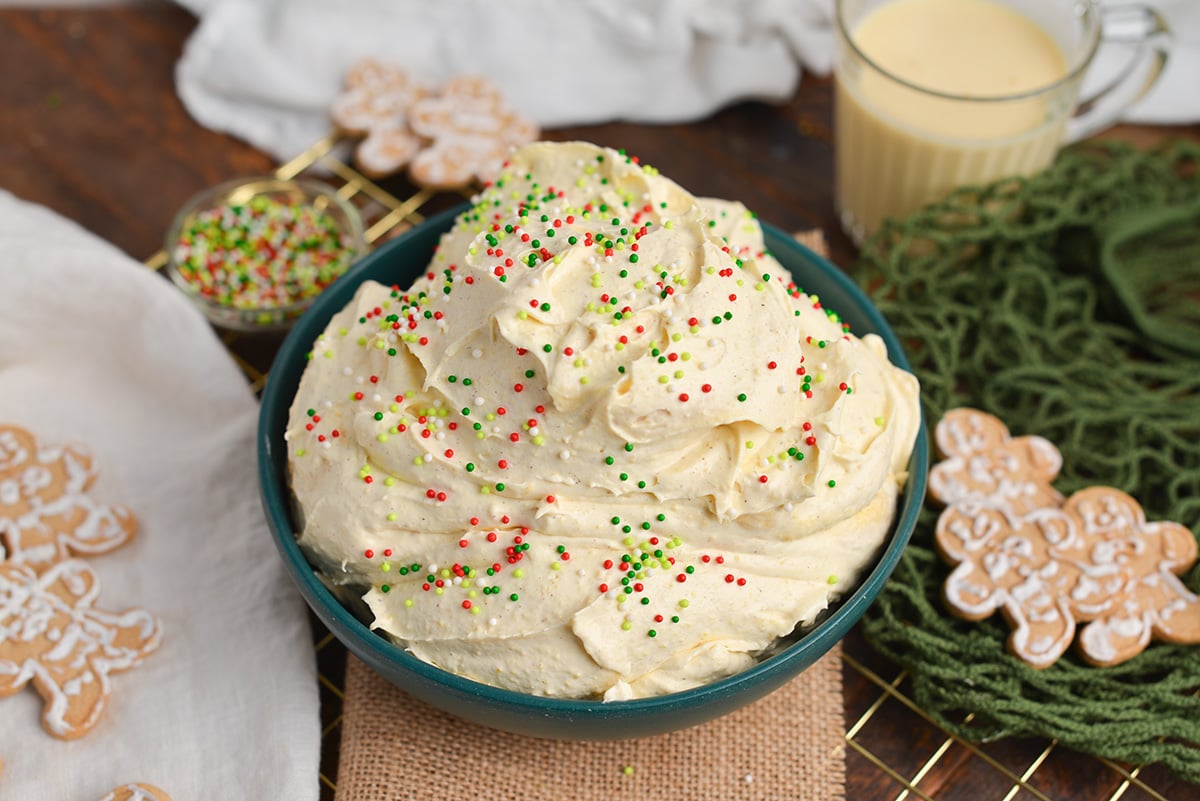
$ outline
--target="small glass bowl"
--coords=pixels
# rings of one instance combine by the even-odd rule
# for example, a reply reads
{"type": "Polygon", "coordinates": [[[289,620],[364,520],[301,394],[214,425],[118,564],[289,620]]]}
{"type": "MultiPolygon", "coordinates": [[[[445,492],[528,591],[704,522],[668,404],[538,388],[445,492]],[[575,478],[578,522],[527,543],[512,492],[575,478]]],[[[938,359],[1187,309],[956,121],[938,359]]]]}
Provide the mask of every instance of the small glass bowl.
{"type": "Polygon", "coordinates": [[[214,186],[193,196],[175,216],[165,240],[167,274],[213,324],[233,330],[262,332],[286,330],[310,305],[314,299],[368,249],[358,209],[337,195],[332,187],[313,181],[264,177],[237,179],[214,186]]]}

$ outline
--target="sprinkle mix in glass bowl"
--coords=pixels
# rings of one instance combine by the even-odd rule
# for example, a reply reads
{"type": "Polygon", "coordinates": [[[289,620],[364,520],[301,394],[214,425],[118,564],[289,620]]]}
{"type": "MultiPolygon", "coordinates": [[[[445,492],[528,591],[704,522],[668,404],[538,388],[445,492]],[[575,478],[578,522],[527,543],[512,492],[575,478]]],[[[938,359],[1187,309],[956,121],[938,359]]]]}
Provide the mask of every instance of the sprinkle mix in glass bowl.
{"type": "Polygon", "coordinates": [[[214,324],[247,332],[286,329],[324,289],[345,272],[350,263],[367,251],[361,218],[356,209],[327,186],[313,181],[255,178],[230,181],[201,192],[188,201],[175,218],[166,238],[167,272],[175,284],[186,293],[214,324]]]}

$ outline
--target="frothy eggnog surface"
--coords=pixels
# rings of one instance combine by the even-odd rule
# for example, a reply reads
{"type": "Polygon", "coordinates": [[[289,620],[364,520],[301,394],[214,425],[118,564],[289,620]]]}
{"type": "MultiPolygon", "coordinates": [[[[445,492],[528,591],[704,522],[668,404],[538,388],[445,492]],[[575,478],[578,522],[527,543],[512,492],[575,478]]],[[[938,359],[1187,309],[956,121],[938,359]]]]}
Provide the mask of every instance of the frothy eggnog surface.
{"type": "MultiPolygon", "coordinates": [[[[973,98],[1019,95],[1051,85],[1066,76],[1067,68],[1062,52],[1051,36],[1029,19],[1010,8],[985,0],[898,0],[872,11],[855,29],[852,36],[859,49],[881,69],[906,82],[931,91],[973,98]]],[[[998,103],[984,114],[976,105],[951,106],[937,98],[914,96],[880,72],[868,71],[863,76],[862,90],[866,100],[899,121],[949,137],[994,138],[1022,133],[1035,127],[1046,118],[1042,104],[998,103]]]]}
{"type": "Polygon", "coordinates": [[[1028,175],[1048,165],[1061,143],[1077,86],[1065,79],[1069,71],[1062,51],[1051,35],[1013,8],[987,0],[896,0],[871,10],[847,27],[853,47],[843,48],[838,69],[835,114],[838,208],[846,228],[858,239],[873,232],[885,218],[907,214],[963,185],[979,184],[1010,175],[1028,175]]]}

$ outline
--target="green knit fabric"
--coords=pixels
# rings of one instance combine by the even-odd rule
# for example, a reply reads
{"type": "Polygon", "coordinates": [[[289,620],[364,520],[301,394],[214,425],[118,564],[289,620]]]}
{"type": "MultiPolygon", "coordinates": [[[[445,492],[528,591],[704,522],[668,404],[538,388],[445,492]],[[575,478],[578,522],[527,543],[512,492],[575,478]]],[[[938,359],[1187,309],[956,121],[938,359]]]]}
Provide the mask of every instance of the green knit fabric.
{"type": "MultiPolygon", "coordinates": [[[[1147,153],[1119,144],[1087,144],[1067,149],[1045,174],[960,192],[907,218],[891,222],[867,243],[853,271],[900,337],[922,385],[924,411],[931,426],[950,408],[967,405],[997,414],[1015,435],[1039,434],[1059,446],[1065,465],[1055,486],[1065,494],[1096,484],[1119,487],[1141,501],[1149,520],[1172,520],[1200,530],[1200,227],[1200,145],[1179,141],[1147,153]]],[[[938,509],[928,501],[911,544],[862,626],[868,642],[911,672],[913,699],[949,730],[978,742],[1013,735],[1052,738],[1074,750],[1136,764],[1159,762],[1187,781],[1200,782],[1200,647],[1152,643],[1143,654],[1120,666],[1096,669],[1070,653],[1048,669],[1035,671],[1005,652],[1008,628],[999,614],[981,623],[964,622],[945,612],[940,591],[949,569],[935,552],[933,535],[938,509]]],[[[1200,592],[1199,566],[1183,579],[1193,592],[1200,592]]]]}

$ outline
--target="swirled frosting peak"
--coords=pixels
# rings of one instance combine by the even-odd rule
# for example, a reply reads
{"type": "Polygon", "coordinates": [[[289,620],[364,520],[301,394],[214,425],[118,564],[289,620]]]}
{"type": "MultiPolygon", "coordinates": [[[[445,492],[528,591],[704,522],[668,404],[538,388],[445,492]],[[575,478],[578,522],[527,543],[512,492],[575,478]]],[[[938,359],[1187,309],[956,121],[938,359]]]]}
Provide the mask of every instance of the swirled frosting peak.
{"type": "Polygon", "coordinates": [[[617,699],[666,693],[702,684],[749,667],[780,638],[812,620],[856,580],[887,536],[919,421],[916,381],[890,364],[877,336],[856,337],[764,251],[760,225],[740,204],[699,199],[625,154],[582,143],[539,143],[516,150],[500,179],[480,193],[441,241],[425,274],[407,289],[366,282],[315,342],[291,412],[287,437],[294,495],[303,521],[300,544],[329,583],[366,602],[374,627],[428,662],[481,682],[541,695],[617,699]]]}

